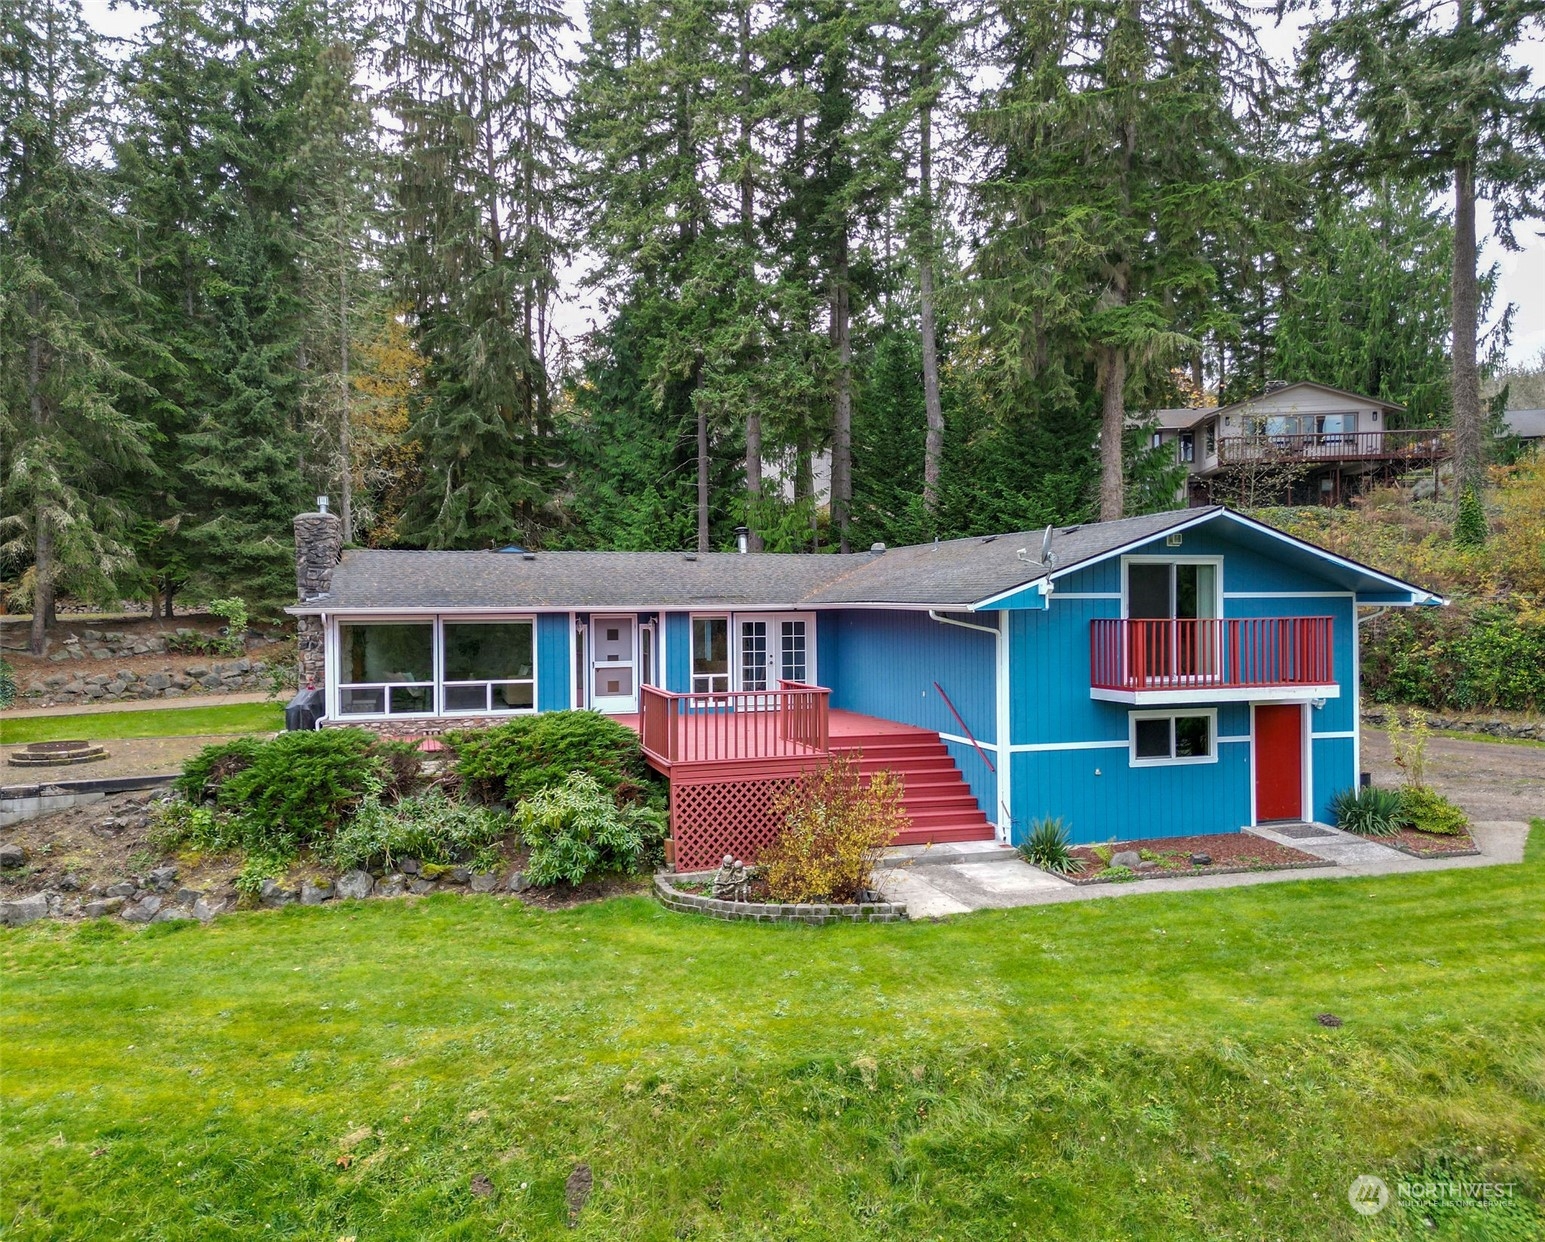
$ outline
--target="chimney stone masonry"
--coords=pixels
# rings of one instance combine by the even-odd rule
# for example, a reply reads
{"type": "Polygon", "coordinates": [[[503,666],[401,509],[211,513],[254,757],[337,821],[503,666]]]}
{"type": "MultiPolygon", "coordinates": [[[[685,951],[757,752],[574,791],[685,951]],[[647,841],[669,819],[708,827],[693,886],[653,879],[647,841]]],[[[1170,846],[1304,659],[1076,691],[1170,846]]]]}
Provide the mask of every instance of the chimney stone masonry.
{"type": "MultiPolygon", "coordinates": [[[[311,602],[327,594],[342,548],[342,522],[336,514],[323,512],[297,514],[294,520],[297,598],[302,603],[311,602]]],[[[301,688],[322,685],[325,671],[325,629],[320,616],[304,616],[297,619],[298,677],[301,688]]]]}

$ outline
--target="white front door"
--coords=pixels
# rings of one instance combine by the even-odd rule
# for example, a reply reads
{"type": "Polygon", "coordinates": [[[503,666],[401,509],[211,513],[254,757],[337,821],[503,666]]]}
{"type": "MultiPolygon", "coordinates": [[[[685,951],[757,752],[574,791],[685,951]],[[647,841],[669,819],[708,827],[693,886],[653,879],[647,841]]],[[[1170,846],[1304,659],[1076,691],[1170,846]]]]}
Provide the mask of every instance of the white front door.
{"type": "Polygon", "coordinates": [[[590,625],[590,650],[591,706],[599,712],[624,714],[638,712],[637,667],[637,621],[633,615],[593,616],[590,625]]]}

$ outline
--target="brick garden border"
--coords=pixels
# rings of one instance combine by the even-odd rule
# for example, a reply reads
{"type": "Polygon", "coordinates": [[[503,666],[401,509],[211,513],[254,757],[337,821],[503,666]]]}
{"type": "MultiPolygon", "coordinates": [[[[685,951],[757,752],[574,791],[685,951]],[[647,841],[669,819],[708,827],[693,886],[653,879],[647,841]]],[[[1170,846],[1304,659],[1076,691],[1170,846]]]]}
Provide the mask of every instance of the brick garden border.
{"type": "Polygon", "coordinates": [[[677,912],[703,915],[721,920],[816,925],[845,922],[860,923],[885,923],[906,921],[907,915],[905,904],[886,902],[843,904],[819,904],[728,901],[685,891],[676,887],[672,880],[712,880],[713,872],[683,873],[669,874],[657,871],[654,878],[655,895],[665,907],[677,912]]]}

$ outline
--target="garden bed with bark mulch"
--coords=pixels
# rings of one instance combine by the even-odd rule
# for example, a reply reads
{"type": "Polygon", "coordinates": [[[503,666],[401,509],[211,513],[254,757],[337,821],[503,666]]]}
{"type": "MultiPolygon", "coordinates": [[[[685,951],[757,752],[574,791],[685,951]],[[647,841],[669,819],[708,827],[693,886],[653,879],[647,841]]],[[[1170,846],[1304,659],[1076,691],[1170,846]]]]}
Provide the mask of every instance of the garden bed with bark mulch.
{"type": "Polygon", "coordinates": [[[1137,852],[1142,860],[1137,868],[1113,867],[1090,846],[1077,846],[1070,852],[1084,865],[1081,871],[1058,877],[1076,885],[1128,882],[1142,880],[1335,866],[1331,861],[1244,832],[1181,837],[1146,839],[1109,843],[1098,848],[1110,850],[1113,856],[1126,851],[1137,852]],[[1210,863],[1192,862],[1193,855],[1208,855],[1210,863]]]}
{"type": "Polygon", "coordinates": [[[1468,832],[1451,835],[1441,835],[1422,832],[1406,826],[1390,836],[1369,838],[1400,852],[1421,859],[1436,859],[1478,855],[1482,853],[1468,832]]]}

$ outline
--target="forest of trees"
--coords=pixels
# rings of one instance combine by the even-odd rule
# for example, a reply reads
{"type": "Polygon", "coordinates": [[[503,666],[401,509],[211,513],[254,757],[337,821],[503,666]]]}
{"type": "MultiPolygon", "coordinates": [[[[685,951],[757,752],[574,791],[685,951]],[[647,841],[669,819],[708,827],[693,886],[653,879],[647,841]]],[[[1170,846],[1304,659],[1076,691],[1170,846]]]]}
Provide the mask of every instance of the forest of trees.
{"type": "Polygon", "coordinates": [[[1411,423],[1453,422],[1462,481],[1474,487],[1484,460],[1482,384],[1505,344],[1508,319],[1478,261],[1476,199],[1487,201],[1501,243],[1532,223],[1545,174],[1545,102],[1512,54],[1539,33],[1545,0],[1432,8],[1409,0],[1330,0],[1309,11],[1300,64],[1276,66],[1258,44],[1259,11],[1235,0],[587,0],[582,16],[551,0],[144,0],[145,25],[131,40],[104,40],[74,0],[9,0],[0,19],[0,427],[4,440],[1,557],[12,600],[46,622],[56,595],[149,598],[155,610],[233,588],[269,604],[288,594],[290,517],[328,493],[353,544],[415,547],[728,547],[744,523],[756,549],[837,549],[1110,517],[1173,503],[1175,465],[1147,451],[1134,411],[1239,398],[1271,379],[1311,379],[1401,402],[1411,423]],[[596,308],[585,332],[563,331],[565,298],[596,308]],[[817,463],[829,463],[829,505],[818,502],[817,463]]]}

